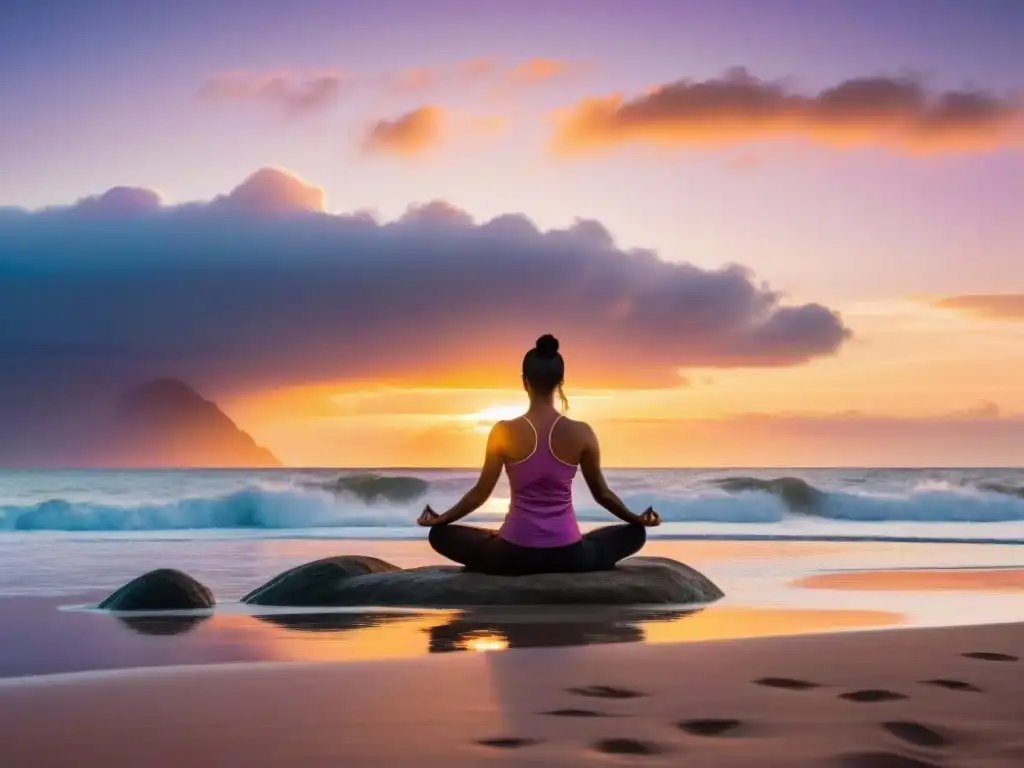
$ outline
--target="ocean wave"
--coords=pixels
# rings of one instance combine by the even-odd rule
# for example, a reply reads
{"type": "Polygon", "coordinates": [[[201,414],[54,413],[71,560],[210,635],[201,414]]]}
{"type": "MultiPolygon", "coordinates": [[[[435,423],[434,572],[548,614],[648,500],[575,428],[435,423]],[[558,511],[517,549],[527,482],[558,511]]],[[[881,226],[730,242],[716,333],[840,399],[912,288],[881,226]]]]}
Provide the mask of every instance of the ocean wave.
{"type": "MultiPolygon", "coordinates": [[[[193,529],[246,529],[375,528],[381,530],[413,527],[424,495],[437,508],[452,504],[468,486],[465,478],[429,481],[413,477],[351,474],[342,491],[335,490],[339,479],[324,479],[318,487],[304,482],[278,487],[255,486],[224,493],[144,503],[84,501],[55,498],[36,503],[0,505],[0,531],[179,531],[193,529]]],[[[1014,492],[937,482],[922,482],[905,491],[885,493],[865,489],[823,490],[797,478],[786,477],[762,479],[739,476],[720,478],[685,487],[645,491],[632,484],[619,494],[629,507],[638,511],[652,505],[667,523],[726,523],[771,524],[794,518],[812,518],[854,522],[1007,522],[1024,520],[1024,499],[1014,492]]],[[[578,517],[585,522],[615,522],[583,492],[576,495],[578,517]]],[[[499,498],[468,520],[494,524],[504,512],[499,498]]]]}
{"type": "Polygon", "coordinates": [[[332,480],[311,482],[311,486],[354,497],[364,502],[372,504],[383,502],[410,502],[422,498],[430,487],[430,482],[415,476],[404,476],[382,475],[374,473],[357,473],[344,475],[332,480]]]}
{"type": "Polygon", "coordinates": [[[1024,500],[1024,486],[1016,486],[1003,483],[989,482],[979,482],[974,486],[979,490],[987,492],[1001,494],[1018,498],[1024,500]]]}
{"type": "Polygon", "coordinates": [[[277,529],[352,526],[385,526],[408,524],[408,513],[403,510],[376,507],[365,503],[341,504],[332,492],[311,490],[271,490],[255,488],[207,498],[188,498],[160,504],[120,505],[91,503],[73,503],[63,499],[53,499],[32,505],[0,507],[0,529],[19,531],[140,531],[233,528],[277,529]]]}
{"type": "Polygon", "coordinates": [[[739,497],[748,494],[770,495],[778,500],[789,514],[811,516],[837,520],[871,522],[897,521],[934,522],[1002,522],[1024,520],[1024,489],[996,483],[984,483],[959,485],[940,481],[922,481],[907,491],[898,493],[863,490],[851,491],[841,490],[824,491],[799,478],[789,477],[765,479],[741,476],[723,478],[713,481],[715,485],[739,497]]]}
{"type": "Polygon", "coordinates": [[[722,478],[713,482],[727,492],[738,493],[751,491],[767,493],[779,498],[790,512],[813,514],[820,512],[828,498],[828,494],[816,488],[805,480],[794,477],[786,477],[767,479],[743,476],[722,478]]]}

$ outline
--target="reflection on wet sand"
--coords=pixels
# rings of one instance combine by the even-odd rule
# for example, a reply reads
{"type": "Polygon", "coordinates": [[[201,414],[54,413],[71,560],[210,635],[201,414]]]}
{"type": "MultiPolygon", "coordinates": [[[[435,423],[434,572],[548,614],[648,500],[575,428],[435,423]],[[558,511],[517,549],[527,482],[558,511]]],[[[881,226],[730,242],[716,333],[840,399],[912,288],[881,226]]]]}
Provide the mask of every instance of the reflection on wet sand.
{"type": "Polygon", "coordinates": [[[122,625],[140,634],[146,635],[165,636],[186,634],[194,629],[203,622],[211,618],[211,614],[171,615],[158,615],[130,616],[121,614],[116,617],[122,625]]]}
{"type": "Polygon", "coordinates": [[[645,638],[645,623],[677,620],[696,613],[701,609],[666,611],[643,611],[575,610],[565,611],[532,609],[518,613],[495,609],[480,609],[463,613],[443,624],[438,624],[429,630],[429,652],[480,651],[535,647],[557,647],[614,643],[642,642],[645,638]]]}
{"type": "MultiPolygon", "coordinates": [[[[464,651],[498,651],[511,648],[681,642],[899,625],[901,615],[876,611],[782,609],[715,604],[705,608],[649,609],[585,606],[396,612],[390,610],[297,612],[273,611],[256,616],[223,606],[212,612],[131,615],[58,609],[66,599],[0,598],[0,631],[4,636],[0,658],[0,677],[134,667],[256,661],[376,661],[464,651]]],[[[75,605],[94,604],[93,596],[83,596],[75,605]]]]}
{"type": "Polygon", "coordinates": [[[378,627],[393,622],[407,621],[422,614],[405,614],[390,612],[344,613],[288,613],[256,615],[256,619],[286,629],[308,632],[335,633],[378,627]]]}
{"type": "MultiPolygon", "coordinates": [[[[502,650],[508,648],[551,647],[644,641],[646,623],[676,621],[701,609],[632,611],[620,608],[583,607],[557,608],[488,608],[419,614],[365,613],[266,614],[251,617],[262,624],[286,630],[288,635],[277,634],[271,644],[292,659],[323,659],[327,655],[335,659],[410,656],[437,652],[502,650]],[[327,648],[324,643],[337,639],[327,648]]],[[[239,617],[229,619],[237,630],[239,617]]]]}
{"type": "Polygon", "coordinates": [[[462,651],[489,651],[534,647],[555,647],[644,642],[683,642],[891,626],[903,623],[901,614],[881,611],[761,608],[714,605],[709,607],[671,610],[586,607],[542,608],[489,608],[421,614],[367,613],[275,614],[231,618],[236,629],[254,630],[253,624],[268,625],[280,630],[269,637],[259,633],[277,658],[292,660],[323,660],[380,659],[462,651]],[[249,620],[240,626],[237,620],[249,620]]]}
{"type": "Polygon", "coordinates": [[[960,569],[921,569],[836,572],[812,575],[793,581],[792,586],[817,589],[882,591],[1024,591],[1024,568],[964,568],[960,569]]]}
{"type": "Polygon", "coordinates": [[[646,625],[645,641],[649,643],[669,643],[779,636],[836,631],[900,626],[905,620],[901,613],[877,610],[776,608],[715,605],[686,621],[646,625]]]}

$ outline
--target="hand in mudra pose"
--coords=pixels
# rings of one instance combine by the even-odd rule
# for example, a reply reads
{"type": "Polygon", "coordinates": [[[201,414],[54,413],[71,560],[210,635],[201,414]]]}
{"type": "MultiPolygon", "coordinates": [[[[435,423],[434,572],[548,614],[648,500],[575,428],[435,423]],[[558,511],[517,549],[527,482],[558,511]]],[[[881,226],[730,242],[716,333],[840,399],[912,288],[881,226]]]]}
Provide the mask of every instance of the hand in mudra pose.
{"type": "Polygon", "coordinates": [[[654,527],[661,524],[661,517],[653,508],[649,507],[639,516],[639,524],[649,527],[654,527]]]}
{"type": "Polygon", "coordinates": [[[417,520],[418,525],[426,527],[437,525],[442,523],[442,516],[435,512],[428,503],[425,507],[423,511],[417,520]]]}

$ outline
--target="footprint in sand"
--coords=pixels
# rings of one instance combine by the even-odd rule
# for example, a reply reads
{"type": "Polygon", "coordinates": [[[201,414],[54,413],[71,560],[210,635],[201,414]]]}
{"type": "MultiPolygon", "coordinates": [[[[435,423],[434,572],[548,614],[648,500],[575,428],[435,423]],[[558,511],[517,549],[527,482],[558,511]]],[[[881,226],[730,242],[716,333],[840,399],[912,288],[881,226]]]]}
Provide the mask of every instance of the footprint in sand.
{"type": "Polygon", "coordinates": [[[577,695],[590,697],[610,699],[626,699],[646,696],[647,694],[623,688],[603,685],[592,685],[594,686],[579,687],[567,689],[569,692],[577,695]]]}
{"type": "Polygon", "coordinates": [[[598,741],[592,746],[596,751],[607,754],[626,755],[652,755],[659,754],[665,751],[662,747],[656,744],[629,738],[610,738],[598,741]]]}
{"type": "Polygon", "coordinates": [[[808,690],[820,687],[819,684],[803,680],[777,677],[765,677],[752,682],[758,685],[789,690],[808,690]]]}
{"type": "Polygon", "coordinates": [[[949,679],[934,679],[932,680],[921,681],[921,684],[946,688],[950,690],[970,692],[981,692],[981,690],[970,683],[964,681],[949,679]]]}
{"type": "Polygon", "coordinates": [[[547,716],[588,718],[601,717],[610,717],[606,714],[595,710],[583,709],[567,708],[549,711],[540,713],[547,716]]]}
{"type": "Polygon", "coordinates": [[[699,719],[675,723],[679,729],[691,735],[711,737],[729,735],[736,731],[743,723],[736,719],[699,719]]]}
{"type": "Polygon", "coordinates": [[[939,765],[894,753],[878,752],[866,752],[841,755],[832,762],[838,768],[942,768],[939,765]]]}
{"type": "Polygon", "coordinates": [[[992,661],[1010,662],[1019,661],[1019,657],[1007,654],[994,652],[969,652],[962,654],[962,656],[973,659],[992,661]]]}
{"type": "Polygon", "coordinates": [[[883,689],[866,689],[840,694],[839,698],[850,701],[860,703],[872,703],[902,700],[909,698],[901,693],[883,689]]]}
{"type": "Polygon", "coordinates": [[[913,721],[888,721],[881,724],[883,728],[896,737],[905,742],[914,746],[930,748],[940,748],[948,745],[949,740],[940,733],[929,727],[913,721]]]}
{"type": "Polygon", "coordinates": [[[478,740],[477,743],[483,746],[505,749],[511,749],[531,746],[540,743],[539,740],[526,738],[504,737],[502,738],[495,738],[478,740]]]}

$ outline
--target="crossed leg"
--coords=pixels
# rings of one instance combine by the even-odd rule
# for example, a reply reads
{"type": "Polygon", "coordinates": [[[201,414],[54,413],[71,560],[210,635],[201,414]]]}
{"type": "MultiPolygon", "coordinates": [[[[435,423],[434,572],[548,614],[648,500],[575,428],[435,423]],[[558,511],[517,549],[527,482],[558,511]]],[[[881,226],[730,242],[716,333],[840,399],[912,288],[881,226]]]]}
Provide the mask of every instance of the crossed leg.
{"type": "Polygon", "coordinates": [[[640,551],[646,542],[646,529],[643,525],[625,524],[618,524],[601,527],[585,534],[583,538],[584,546],[588,549],[587,558],[589,567],[594,570],[608,570],[614,568],[616,563],[640,551]]]}

